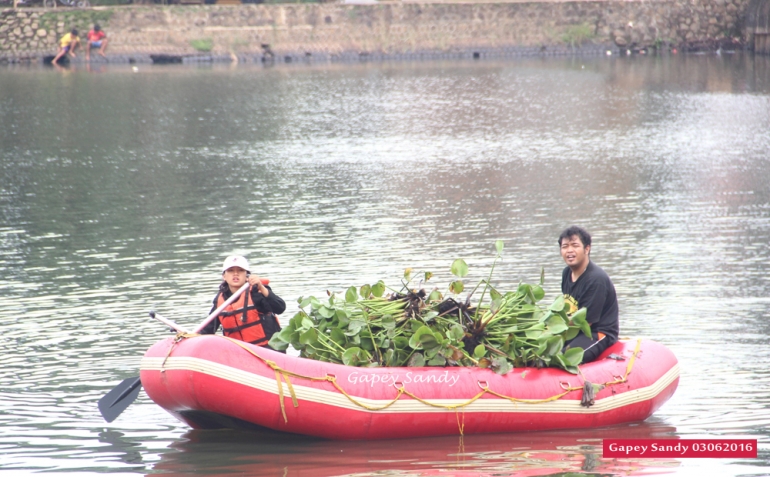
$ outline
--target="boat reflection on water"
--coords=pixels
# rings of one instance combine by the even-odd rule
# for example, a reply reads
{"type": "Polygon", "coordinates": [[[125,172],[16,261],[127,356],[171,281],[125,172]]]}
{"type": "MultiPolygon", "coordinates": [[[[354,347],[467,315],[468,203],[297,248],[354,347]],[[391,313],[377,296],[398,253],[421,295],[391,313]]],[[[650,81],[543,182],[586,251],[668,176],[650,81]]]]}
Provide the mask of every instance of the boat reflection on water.
{"type": "Polygon", "coordinates": [[[555,431],[515,434],[493,434],[378,441],[330,441],[279,433],[273,431],[191,430],[170,446],[173,450],[163,453],[161,459],[153,468],[153,473],[161,472],[166,475],[231,475],[316,476],[377,475],[400,476],[434,475],[449,476],[566,476],[571,474],[598,476],[667,474],[680,464],[675,459],[602,459],[602,438],[673,438],[676,434],[676,428],[655,421],[651,422],[577,431],[555,431]]]}

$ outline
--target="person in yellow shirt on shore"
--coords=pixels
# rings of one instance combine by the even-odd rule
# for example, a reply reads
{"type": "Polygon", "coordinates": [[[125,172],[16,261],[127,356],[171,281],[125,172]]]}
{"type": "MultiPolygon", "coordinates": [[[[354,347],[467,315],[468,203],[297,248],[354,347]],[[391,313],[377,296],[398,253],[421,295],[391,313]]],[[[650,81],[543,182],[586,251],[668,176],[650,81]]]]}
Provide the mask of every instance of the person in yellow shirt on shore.
{"type": "Polygon", "coordinates": [[[51,62],[53,65],[57,65],[58,60],[62,58],[66,53],[73,57],[76,57],[75,51],[80,44],[80,41],[77,29],[72,29],[69,33],[65,34],[60,40],[59,44],[60,44],[59,50],[51,62]]]}

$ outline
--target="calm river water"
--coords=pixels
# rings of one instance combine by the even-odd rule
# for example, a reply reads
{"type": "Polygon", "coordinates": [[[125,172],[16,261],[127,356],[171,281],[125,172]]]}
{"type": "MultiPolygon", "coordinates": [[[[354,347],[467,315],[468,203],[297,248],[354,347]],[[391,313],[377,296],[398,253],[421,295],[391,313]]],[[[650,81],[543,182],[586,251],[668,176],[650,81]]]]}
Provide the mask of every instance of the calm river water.
{"type": "Polygon", "coordinates": [[[324,65],[176,67],[131,66],[0,69],[0,345],[0,472],[15,475],[38,473],[140,475],[518,475],[770,475],[770,58],[713,54],[691,56],[324,65]],[[228,431],[190,431],[142,394],[113,424],[102,421],[96,402],[122,379],[137,375],[140,358],[149,346],[170,333],[146,315],[152,309],[190,326],[204,319],[220,278],[219,267],[226,254],[245,254],[289,305],[283,321],[297,312],[296,298],[383,280],[395,286],[407,267],[434,272],[436,286],[447,287],[451,261],[463,257],[472,269],[467,283],[485,277],[494,257],[494,240],[506,241],[493,280],[504,291],[545,272],[547,301],[557,294],[562,266],[556,242],[559,231],[576,222],[594,233],[593,260],[609,272],[619,293],[622,336],[654,338],[674,350],[683,372],[676,395],[645,423],[594,430],[373,442],[329,442],[228,431]],[[758,459],[613,460],[601,458],[602,437],[752,438],[760,442],[758,459]]]}

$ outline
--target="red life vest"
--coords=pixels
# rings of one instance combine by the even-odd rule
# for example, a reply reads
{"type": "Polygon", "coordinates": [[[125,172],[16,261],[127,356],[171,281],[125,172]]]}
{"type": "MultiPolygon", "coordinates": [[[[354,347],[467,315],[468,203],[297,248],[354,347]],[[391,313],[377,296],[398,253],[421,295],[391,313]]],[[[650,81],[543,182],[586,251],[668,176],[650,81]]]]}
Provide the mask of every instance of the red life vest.
{"type": "MultiPolygon", "coordinates": [[[[243,293],[243,299],[239,299],[230,304],[220,313],[219,318],[225,336],[261,346],[267,346],[267,343],[276,329],[281,329],[275,314],[259,312],[250,300],[251,287],[243,293]],[[271,331],[268,336],[265,331],[265,327],[271,331]]],[[[226,300],[220,291],[217,297],[217,307],[221,306],[226,300]]]]}

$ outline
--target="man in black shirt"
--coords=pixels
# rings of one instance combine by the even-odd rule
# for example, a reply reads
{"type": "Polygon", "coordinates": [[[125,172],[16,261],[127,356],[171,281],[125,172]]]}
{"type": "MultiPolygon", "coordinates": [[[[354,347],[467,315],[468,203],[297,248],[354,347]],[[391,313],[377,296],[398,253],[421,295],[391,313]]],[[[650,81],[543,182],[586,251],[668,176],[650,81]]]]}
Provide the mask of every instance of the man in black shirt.
{"type": "Polygon", "coordinates": [[[614,286],[605,271],[590,261],[591,237],[587,231],[577,226],[571,226],[562,232],[559,238],[561,255],[567,265],[563,271],[561,288],[566,301],[570,306],[569,314],[583,308],[587,309],[586,318],[591,327],[592,337],[588,338],[581,332],[578,336],[566,343],[566,348],[577,347],[584,349],[583,363],[594,361],[601,353],[618,340],[619,330],[619,309],[614,286]]]}

